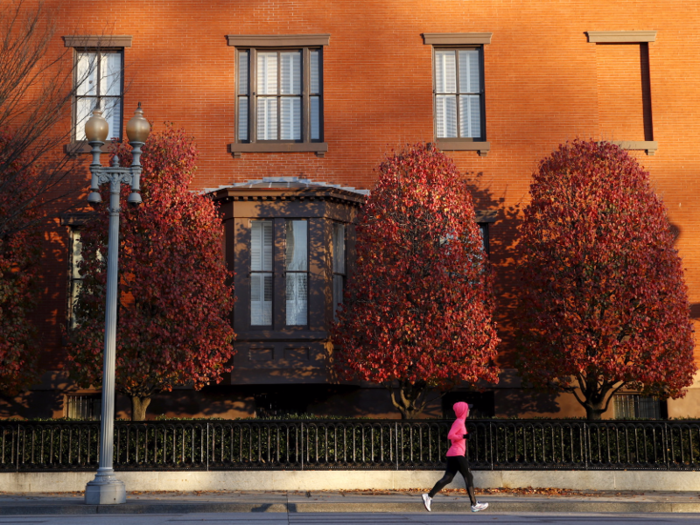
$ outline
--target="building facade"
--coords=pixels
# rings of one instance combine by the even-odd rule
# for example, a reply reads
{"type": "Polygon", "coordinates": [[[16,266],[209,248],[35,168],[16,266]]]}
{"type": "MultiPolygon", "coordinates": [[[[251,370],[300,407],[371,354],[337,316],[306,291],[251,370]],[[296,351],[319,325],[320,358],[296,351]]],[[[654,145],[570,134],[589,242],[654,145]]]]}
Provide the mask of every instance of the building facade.
{"type": "MultiPolygon", "coordinates": [[[[112,135],[119,138],[138,101],[157,130],[170,121],[194,136],[201,155],[194,189],[209,192],[222,204],[228,266],[236,272],[234,326],[237,335],[234,371],[220,385],[197,392],[185,389],[155,398],[150,415],[239,417],[278,411],[397,417],[384,390],[370,385],[333,384],[325,369],[329,323],[352,257],[352,222],[364,196],[377,178],[375,169],[388,152],[419,141],[432,142],[449,155],[469,181],[495,275],[503,373],[500,385],[482,393],[450,393],[473,400],[483,415],[581,417],[585,412],[570,395],[553,398],[525,393],[513,368],[518,228],[536,162],[567,140],[592,138],[614,141],[638,158],[666,203],[685,270],[694,320],[700,315],[700,216],[698,210],[700,159],[700,66],[700,11],[685,3],[654,0],[540,0],[526,3],[501,0],[271,1],[114,1],[89,4],[48,0],[56,30],[50,53],[69,71],[89,79],[79,90],[62,126],[74,130],[63,151],[89,159],[81,124],[97,101],[104,106],[112,135]]],[[[65,374],[61,326],[70,324],[70,301],[80,277],[76,272],[81,214],[88,212],[83,195],[65,205],[65,212],[46,226],[42,300],[36,319],[43,335],[45,376],[43,383],[24,396],[2,400],[0,415],[53,416],[95,414],[94,394],[73,389],[65,374]]],[[[700,382],[684,398],[661,407],[630,392],[616,401],[618,415],[699,416],[700,382]]],[[[87,168],[71,180],[76,190],[89,188],[87,168]]],[[[128,415],[128,400],[118,400],[124,417],[128,415]]],[[[426,415],[442,415],[439,402],[426,415]]]]}

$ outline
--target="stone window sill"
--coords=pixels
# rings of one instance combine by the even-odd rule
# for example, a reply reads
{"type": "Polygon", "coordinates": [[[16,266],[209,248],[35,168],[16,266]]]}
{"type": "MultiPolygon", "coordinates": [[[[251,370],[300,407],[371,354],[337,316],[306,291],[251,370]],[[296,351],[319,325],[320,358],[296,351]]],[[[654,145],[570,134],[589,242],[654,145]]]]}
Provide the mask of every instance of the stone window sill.
{"type": "Polygon", "coordinates": [[[481,156],[486,156],[490,150],[490,142],[472,141],[465,141],[445,139],[437,139],[437,147],[443,151],[476,151],[481,156]]]}
{"type": "Polygon", "coordinates": [[[628,150],[645,150],[647,155],[650,156],[654,156],[658,148],[658,142],[654,141],[611,141],[612,143],[617,145],[623,149],[628,150]]]}
{"type": "Polygon", "coordinates": [[[276,153],[299,152],[313,152],[319,157],[324,157],[329,148],[326,142],[311,142],[309,143],[233,143],[228,145],[228,149],[234,158],[240,158],[243,153],[276,153]]]}

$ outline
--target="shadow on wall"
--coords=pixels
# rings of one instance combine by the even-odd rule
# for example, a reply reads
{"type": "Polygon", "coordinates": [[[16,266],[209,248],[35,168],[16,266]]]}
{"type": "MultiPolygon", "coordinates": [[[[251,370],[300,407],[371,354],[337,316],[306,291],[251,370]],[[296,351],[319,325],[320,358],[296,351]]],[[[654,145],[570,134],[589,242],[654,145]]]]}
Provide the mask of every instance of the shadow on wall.
{"type": "Polygon", "coordinates": [[[512,368],[517,347],[516,330],[518,319],[518,285],[517,264],[519,257],[517,246],[518,229],[523,219],[522,211],[524,207],[522,202],[526,195],[520,196],[520,201],[512,206],[504,207],[508,191],[507,187],[500,196],[494,194],[483,172],[465,174],[465,178],[473,199],[475,210],[498,210],[496,222],[489,226],[489,236],[490,260],[494,276],[494,292],[496,299],[494,317],[498,326],[498,334],[502,341],[499,346],[499,365],[503,368],[512,368]]]}

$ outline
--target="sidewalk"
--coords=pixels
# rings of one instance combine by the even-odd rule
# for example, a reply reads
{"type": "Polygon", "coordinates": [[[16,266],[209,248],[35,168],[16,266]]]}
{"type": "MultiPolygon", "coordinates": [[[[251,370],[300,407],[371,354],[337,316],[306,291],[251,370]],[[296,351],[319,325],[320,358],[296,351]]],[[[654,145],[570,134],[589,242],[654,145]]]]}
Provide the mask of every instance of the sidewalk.
{"type": "MultiPolygon", "coordinates": [[[[300,513],[323,512],[425,512],[419,491],[297,492],[240,491],[236,492],[168,492],[128,493],[126,504],[113,506],[84,506],[82,493],[65,493],[23,494],[0,493],[0,515],[33,515],[138,514],[173,514],[239,512],[279,512],[300,513]]],[[[553,495],[512,493],[478,494],[478,500],[490,503],[489,512],[510,513],[540,512],[593,513],[700,513],[700,497],[697,493],[579,492],[553,495]]],[[[465,513],[470,511],[469,501],[464,491],[452,490],[433,499],[433,512],[465,513]]]]}

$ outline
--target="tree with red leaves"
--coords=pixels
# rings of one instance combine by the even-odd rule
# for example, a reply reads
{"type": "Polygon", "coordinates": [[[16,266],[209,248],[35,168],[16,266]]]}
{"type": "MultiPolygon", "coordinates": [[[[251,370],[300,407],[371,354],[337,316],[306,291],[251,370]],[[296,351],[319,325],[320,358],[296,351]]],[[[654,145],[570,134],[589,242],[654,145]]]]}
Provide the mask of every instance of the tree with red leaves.
{"type": "MultiPolygon", "coordinates": [[[[184,132],[168,127],[164,132],[151,134],[143,149],[142,203],[138,208],[127,207],[126,202],[130,189],[123,185],[120,241],[119,288],[116,370],[116,389],[132,398],[132,420],[144,420],[152,394],[180,385],[190,385],[197,389],[222,380],[222,374],[231,370],[233,332],[228,319],[233,303],[231,276],[223,261],[221,223],[215,204],[207,197],[188,190],[195,170],[196,148],[184,132]]],[[[72,363],[72,374],[78,384],[84,387],[101,384],[103,363],[106,269],[109,211],[105,203],[94,219],[85,226],[81,236],[83,261],[80,266],[83,283],[75,309],[76,327],[69,330],[69,359],[72,363]]],[[[115,150],[124,165],[130,165],[131,157],[129,145],[122,144],[115,150]]],[[[103,188],[103,202],[109,202],[106,184],[103,188]]]]}
{"type": "Polygon", "coordinates": [[[428,389],[446,390],[462,381],[473,384],[481,380],[497,383],[499,370],[493,365],[498,339],[492,317],[493,301],[489,271],[470,195],[453,162],[430,144],[418,144],[388,158],[379,166],[380,178],[361,211],[357,225],[356,267],[348,283],[345,301],[332,330],[333,362],[340,377],[383,384],[391,389],[391,401],[405,419],[416,417],[426,406],[428,389]]]}
{"type": "Polygon", "coordinates": [[[0,391],[10,394],[15,394],[27,387],[38,377],[37,364],[38,348],[34,339],[35,328],[27,316],[36,305],[38,297],[33,285],[36,281],[40,254],[41,238],[38,229],[38,209],[34,207],[17,206],[19,202],[32,198],[38,201],[37,189],[35,185],[36,171],[26,165],[26,159],[21,155],[12,161],[8,158],[12,153],[6,146],[12,142],[10,137],[0,134],[0,166],[4,167],[0,172],[0,225],[0,391]]]}
{"type": "Polygon", "coordinates": [[[586,410],[588,420],[599,419],[609,406],[613,394],[622,388],[638,389],[645,395],[678,398],[692,382],[696,368],[693,358],[693,333],[681,261],[673,245],[674,240],[665,208],[650,186],[648,173],[625,151],[612,143],[577,140],[561,146],[550,156],[541,161],[530,189],[531,197],[522,228],[523,348],[519,356],[519,368],[523,378],[535,386],[573,393],[586,410]]]}

